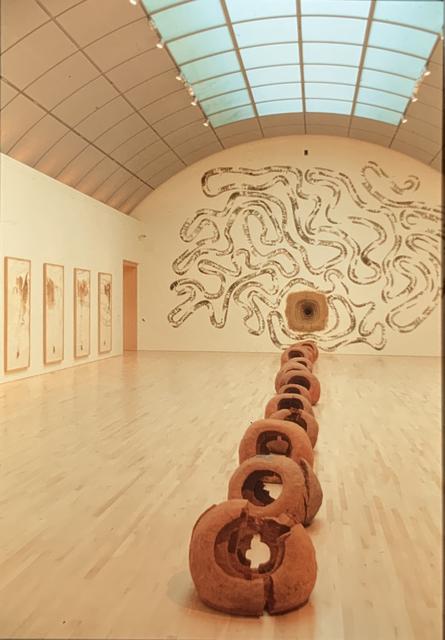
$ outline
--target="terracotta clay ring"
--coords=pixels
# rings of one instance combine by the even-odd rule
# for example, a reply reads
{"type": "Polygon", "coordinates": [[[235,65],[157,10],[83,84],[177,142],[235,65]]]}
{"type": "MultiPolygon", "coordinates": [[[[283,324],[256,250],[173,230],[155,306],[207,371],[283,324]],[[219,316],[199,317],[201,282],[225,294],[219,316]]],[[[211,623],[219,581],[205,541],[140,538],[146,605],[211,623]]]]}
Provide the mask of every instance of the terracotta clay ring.
{"type": "Polygon", "coordinates": [[[264,418],[270,418],[271,414],[281,409],[289,409],[291,408],[303,410],[313,415],[313,408],[310,400],[301,395],[293,394],[277,394],[271,398],[265,407],[264,418]]]}
{"type": "Polygon", "coordinates": [[[291,459],[282,455],[269,454],[271,455],[259,455],[246,459],[234,472],[229,482],[228,493],[228,499],[247,499],[249,503],[249,509],[252,514],[264,517],[277,517],[282,514],[286,515],[296,523],[309,524],[317,513],[322,501],[322,492],[318,479],[307,461],[302,457],[298,463],[291,459]],[[281,483],[282,491],[276,499],[271,498],[263,483],[281,483]]]}
{"type": "Polygon", "coordinates": [[[274,383],[275,385],[275,389],[278,390],[283,384],[282,380],[287,371],[292,370],[299,370],[306,371],[312,373],[305,365],[294,360],[290,360],[282,366],[276,375],[274,383]]]}
{"type": "Polygon", "coordinates": [[[318,436],[319,426],[314,416],[308,412],[301,410],[291,408],[289,409],[282,409],[270,415],[270,419],[282,420],[296,424],[303,428],[306,432],[313,448],[315,448],[318,436]]]}
{"type": "Polygon", "coordinates": [[[308,534],[300,524],[295,525],[288,517],[268,518],[252,515],[249,503],[245,500],[230,500],[213,506],[202,514],[194,526],[189,547],[189,560],[190,572],[199,596],[204,603],[212,608],[232,614],[241,615],[260,616],[265,608],[271,614],[285,613],[306,603],[316,582],[317,567],[314,547],[308,534]],[[251,563],[246,554],[254,535],[259,535],[262,542],[270,548],[270,559],[256,568],[251,568],[251,563]]]}
{"type": "Polygon", "coordinates": [[[266,455],[270,454],[283,455],[297,462],[302,458],[305,458],[312,468],[314,459],[313,450],[309,436],[303,428],[296,428],[296,425],[288,421],[272,419],[264,419],[253,422],[245,432],[239,446],[239,463],[256,455],[266,455]]]}
{"type": "Polygon", "coordinates": [[[307,388],[300,385],[292,384],[282,386],[278,389],[278,393],[281,394],[290,393],[304,396],[310,403],[310,396],[309,392],[307,388]]]}
{"type": "Polygon", "coordinates": [[[311,340],[305,340],[297,342],[296,345],[292,345],[290,346],[295,346],[308,348],[312,350],[313,356],[313,362],[314,362],[318,359],[319,355],[319,351],[315,341],[311,340]]]}
{"type": "Polygon", "coordinates": [[[309,371],[313,371],[313,363],[309,358],[301,357],[292,357],[294,358],[290,358],[285,362],[280,364],[280,370],[284,366],[291,362],[295,364],[301,364],[305,366],[309,371]]]}
{"type": "Polygon", "coordinates": [[[283,364],[290,359],[295,358],[305,358],[310,360],[314,363],[314,352],[310,347],[306,346],[301,346],[298,344],[292,345],[282,352],[281,357],[281,364],[283,364]]]}
{"type": "MultiPolygon", "coordinates": [[[[308,371],[298,370],[293,370],[291,369],[282,375],[279,380],[280,384],[275,388],[278,389],[285,385],[296,384],[303,386],[308,389],[312,405],[315,405],[318,401],[320,397],[320,384],[315,375],[308,371]]],[[[285,408],[284,406],[279,408],[285,408]]]]}

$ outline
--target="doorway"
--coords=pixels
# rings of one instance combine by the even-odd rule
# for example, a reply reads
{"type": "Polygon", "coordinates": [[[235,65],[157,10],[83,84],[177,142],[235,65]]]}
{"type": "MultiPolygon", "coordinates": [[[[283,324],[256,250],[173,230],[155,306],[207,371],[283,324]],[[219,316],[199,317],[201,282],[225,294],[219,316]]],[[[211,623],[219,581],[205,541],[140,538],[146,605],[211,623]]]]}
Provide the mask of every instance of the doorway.
{"type": "Polygon", "coordinates": [[[137,265],[138,264],[124,260],[123,263],[123,351],[133,351],[137,350],[137,265]]]}

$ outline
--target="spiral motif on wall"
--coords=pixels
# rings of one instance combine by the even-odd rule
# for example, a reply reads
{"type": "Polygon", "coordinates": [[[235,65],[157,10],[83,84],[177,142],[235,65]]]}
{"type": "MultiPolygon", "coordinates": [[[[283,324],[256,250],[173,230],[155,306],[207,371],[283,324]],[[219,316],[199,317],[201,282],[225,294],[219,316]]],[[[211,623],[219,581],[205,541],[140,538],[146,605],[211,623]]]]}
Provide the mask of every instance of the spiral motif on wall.
{"type": "Polygon", "coordinates": [[[223,209],[202,208],[185,221],[180,231],[180,239],[190,246],[174,260],[172,267],[178,278],[170,286],[180,300],[167,317],[172,327],[179,327],[194,313],[204,310],[214,328],[224,329],[229,314],[240,313],[247,332],[258,336],[267,331],[274,345],[281,347],[297,339],[315,339],[322,349],[329,351],[345,345],[363,343],[376,350],[385,348],[388,331],[407,333],[416,329],[432,312],[439,300],[440,288],[441,206],[433,207],[413,197],[421,181],[412,175],[399,185],[371,160],[362,168],[359,179],[354,182],[346,173],[326,168],[314,167],[305,171],[289,166],[269,166],[259,169],[220,167],[206,172],[202,178],[202,191],[209,198],[226,195],[223,209]],[[325,293],[329,307],[329,323],[321,333],[297,334],[288,329],[284,314],[285,299],[289,292],[309,289],[325,293]]]}

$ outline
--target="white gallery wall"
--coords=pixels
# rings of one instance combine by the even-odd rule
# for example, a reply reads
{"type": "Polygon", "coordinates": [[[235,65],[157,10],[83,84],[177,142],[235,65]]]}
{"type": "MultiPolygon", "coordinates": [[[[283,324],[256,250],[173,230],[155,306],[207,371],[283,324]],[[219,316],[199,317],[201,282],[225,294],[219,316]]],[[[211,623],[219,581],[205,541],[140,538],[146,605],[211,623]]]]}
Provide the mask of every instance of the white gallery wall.
{"type": "MultiPolygon", "coordinates": [[[[23,371],[4,373],[2,352],[0,382],[8,381],[76,365],[122,353],[122,263],[124,259],[136,262],[140,262],[142,243],[137,237],[145,233],[144,225],[134,218],[125,215],[5,155],[1,155],[0,250],[1,256],[0,283],[2,294],[4,289],[3,256],[31,259],[31,344],[30,367],[23,371]],[[64,315],[64,360],[58,364],[44,365],[43,350],[43,266],[44,262],[64,265],[65,302],[64,315]],[[91,273],[91,316],[90,355],[79,359],[73,358],[73,268],[89,269],[91,273]],[[112,352],[100,356],[98,352],[98,275],[99,271],[112,273],[112,352]]],[[[1,295],[2,312],[0,316],[0,342],[2,351],[4,347],[4,299],[1,295]]]]}
{"type": "Polygon", "coordinates": [[[142,276],[139,348],[161,350],[274,351],[300,337],[314,337],[325,351],[374,354],[438,355],[440,351],[440,281],[441,177],[437,171],[404,154],[377,145],[348,138],[321,136],[289,136],[246,143],[205,158],[168,180],[140,204],[132,214],[148,226],[141,269],[142,276]],[[295,334],[288,330],[284,313],[286,297],[290,291],[320,291],[328,297],[329,317],[325,330],[312,334],[295,334]]]}

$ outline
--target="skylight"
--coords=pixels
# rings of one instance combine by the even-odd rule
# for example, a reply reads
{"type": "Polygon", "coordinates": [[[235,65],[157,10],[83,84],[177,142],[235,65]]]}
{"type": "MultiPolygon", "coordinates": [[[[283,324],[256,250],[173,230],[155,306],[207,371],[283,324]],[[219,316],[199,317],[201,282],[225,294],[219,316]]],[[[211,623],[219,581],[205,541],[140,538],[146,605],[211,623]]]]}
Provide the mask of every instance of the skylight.
{"type": "Polygon", "coordinates": [[[435,0],[423,0],[402,3],[398,0],[338,0],[142,0],[164,44],[168,47],[195,102],[195,96],[212,125],[216,127],[247,118],[272,114],[314,112],[354,115],[393,124],[400,122],[437,40],[443,29],[443,2],[435,0]]]}

